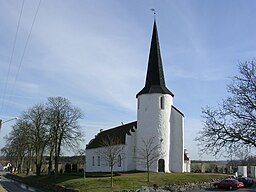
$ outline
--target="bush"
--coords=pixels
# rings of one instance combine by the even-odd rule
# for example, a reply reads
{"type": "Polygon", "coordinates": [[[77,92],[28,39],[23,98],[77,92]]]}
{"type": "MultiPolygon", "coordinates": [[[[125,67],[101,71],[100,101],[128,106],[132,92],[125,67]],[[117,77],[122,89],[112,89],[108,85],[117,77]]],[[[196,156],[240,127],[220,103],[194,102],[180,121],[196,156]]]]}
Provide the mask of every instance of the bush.
{"type": "Polygon", "coordinates": [[[72,164],[72,172],[77,172],[77,164],[72,164]]]}
{"type": "Polygon", "coordinates": [[[66,164],[65,165],[65,173],[70,173],[71,171],[71,165],[72,164],[68,163],[66,164]]]}

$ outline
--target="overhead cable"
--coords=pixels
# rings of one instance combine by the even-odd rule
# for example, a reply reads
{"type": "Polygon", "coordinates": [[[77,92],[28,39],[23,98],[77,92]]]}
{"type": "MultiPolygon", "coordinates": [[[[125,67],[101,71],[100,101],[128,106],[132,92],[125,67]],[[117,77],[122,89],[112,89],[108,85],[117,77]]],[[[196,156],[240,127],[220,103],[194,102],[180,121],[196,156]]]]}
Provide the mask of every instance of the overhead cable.
{"type": "Polygon", "coordinates": [[[7,87],[9,79],[11,66],[12,62],[15,49],[17,40],[17,38],[20,26],[21,17],[23,12],[24,2],[26,0],[23,0],[22,3],[20,12],[17,26],[15,34],[14,42],[13,43],[11,55],[9,63],[8,68],[7,76],[5,81],[3,90],[2,95],[1,102],[0,113],[0,115],[3,109],[5,96],[6,96],[7,87]]]}
{"type": "MultiPolygon", "coordinates": [[[[41,3],[42,0],[39,0],[39,3],[38,3],[36,11],[34,16],[33,19],[29,32],[29,33],[26,40],[24,48],[22,54],[19,64],[18,69],[15,75],[14,82],[11,90],[10,91],[10,96],[11,97],[12,94],[16,85],[16,84],[18,77],[18,76],[20,72],[23,61],[26,51],[32,32],[32,28],[33,29],[36,18],[38,14],[38,13],[41,3]]],[[[6,99],[7,102],[8,100],[8,99],[6,99]]],[[[9,98],[9,100],[11,99],[9,98]]]]}

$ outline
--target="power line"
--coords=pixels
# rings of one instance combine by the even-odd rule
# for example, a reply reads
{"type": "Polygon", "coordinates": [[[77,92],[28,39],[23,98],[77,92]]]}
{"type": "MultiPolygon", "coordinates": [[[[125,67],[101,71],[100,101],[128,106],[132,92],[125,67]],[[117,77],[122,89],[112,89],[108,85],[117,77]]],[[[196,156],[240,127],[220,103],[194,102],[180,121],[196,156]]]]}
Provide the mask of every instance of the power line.
{"type": "Polygon", "coordinates": [[[9,64],[8,69],[6,80],[4,84],[3,95],[2,93],[2,97],[1,101],[2,100],[1,104],[0,113],[1,114],[3,107],[4,103],[4,99],[6,95],[7,86],[9,79],[11,66],[12,62],[15,49],[17,40],[18,33],[20,26],[21,17],[23,12],[24,2],[26,0],[23,0],[22,3],[21,9],[20,12],[17,26],[15,34],[14,43],[13,41],[13,46],[12,50],[9,64]]]}
{"type": "MultiPolygon", "coordinates": [[[[40,0],[37,6],[37,8],[34,16],[33,19],[29,32],[28,36],[26,40],[24,48],[22,54],[22,56],[19,63],[18,69],[15,75],[13,86],[11,90],[10,91],[10,95],[12,95],[12,93],[16,85],[17,79],[20,72],[21,67],[25,54],[29,41],[30,38],[32,33],[32,29],[33,29],[36,18],[38,14],[41,3],[42,0],[40,0]]],[[[7,98],[6,100],[8,100],[7,98]]]]}
{"type": "Polygon", "coordinates": [[[22,62],[23,62],[24,57],[28,44],[32,31],[37,15],[40,7],[41,3],[42,0],[40,0],[37,7],[33,20],[32,24],[30,28],[29,34],[26,40],[25,46],[23,50],[22,56],[19,64],[18,70],[15,76],[14,83],[14,87],[15,87],[19,72],[20,72],[22,62]]]}

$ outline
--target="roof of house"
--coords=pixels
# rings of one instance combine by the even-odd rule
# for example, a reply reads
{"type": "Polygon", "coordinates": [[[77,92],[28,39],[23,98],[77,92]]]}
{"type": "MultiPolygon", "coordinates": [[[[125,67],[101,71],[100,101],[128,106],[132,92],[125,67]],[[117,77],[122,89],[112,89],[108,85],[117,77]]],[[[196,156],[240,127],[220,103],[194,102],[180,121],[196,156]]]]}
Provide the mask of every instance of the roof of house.
{"type": "Polygon", "coordinates": [[[145,85],[144,88],[135,96],[137,97],[140,95],[148,93],[158,93],[169,94],[173,96],[175,95],[166,87],[165,82],[163,69],[161,57],[160,48],[157,29],[156,22],[157,21],[154,21],[153,32],[151,42],[150,52],[149,56],[147,73],[145,85]]]}
{"type": "Polygon", "coordinates": [[[0,164],[4,165],[2,166],[7,166],[9,162],[10,164],[10,161],[6,160],[0,160],[0,164]]]}
{"type": "Polygon", "coordinates": [[[97,134],[94,139],[92,139],[86,147],[86,149],[98,148],[99,147],[106,146],[105,140],[108,139],[112,140],[112,145],[125,144],[126,140],[125,142],[126,135],[131,135],[131,132],[135,132],[135,131],[137,128],[137,121],[136,121],[123,125],[113,128],[109,129],[105,131],[102,131],[97,134]]]}
{"type": "Polygon", "coordinates": [[[184,155],[184,159],[185,161],[189,161],[190,160],[187,154],[185,152],[184,155]]]}

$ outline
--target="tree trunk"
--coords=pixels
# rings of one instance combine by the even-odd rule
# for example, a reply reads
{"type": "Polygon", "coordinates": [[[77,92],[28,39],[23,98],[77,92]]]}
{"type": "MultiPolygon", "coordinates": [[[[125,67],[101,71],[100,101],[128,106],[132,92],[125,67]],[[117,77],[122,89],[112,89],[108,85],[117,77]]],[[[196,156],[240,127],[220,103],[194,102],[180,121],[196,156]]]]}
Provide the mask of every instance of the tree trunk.
{"type": "Polygon", "coordinates": [[[36,166],[36,176],[40,176],[41,170],[41,163],[37,163],[36,166]]]}
{"type": "Polygon", "coordinates": [[[21,173],[23,168],[23,165],[24,157],[21,157],[21,158],[18,164],[17,171],[19,173],[21,173]]]}
{"type": "Polygon", "coordinates": [[[50,152],[49,160],[48,173],[50,175],[52,171],[52,165],[53,151],[53,147],[51,147],[50,152]]]}
{"type": "Polygon", "coordinates": [[[58,176],[58,165],[60,153],[61,144],[61,140],[57,145],[56,147],[56,151],[55,154],[56,152],[55,157],[55,178],[59,177],[58,176]]]}
{"type": "Polygon", "coordinates": [[[147,182],[150,182],[150,173],[148,161],[147,163],[147,182]]]}
{"type": "Polygon", "coordinates": [[[111,189],[113,186],[113,165],[111,165],[111,189]]]}
{"type": "Polygon", "coordinates": [[[37,171],[36,169],[36,175],[39,176],[40,176],[42,166],[43,162],[43,158],[44,148],[46,147],[42,147],[41,151],[40,149],[39,151],[36,158],[37,162],[36,163],[36,167],[37,171]]]}
{"type": "Polygon", "coordinates": [[[50,157],[48,168],[48,173],[50,176],[52,169],[52,157],[50,157]]]}
{"type": "Polygon", "coordinates": [[[57,154],[54,158],[54,175],[56,179],[58,176],[58,159],[57,154]]]}
{"type": "Polygon", "coordinates": [[[40,176],[41,168],[40,161],[38,155],[38,151],[36,151],[36,176],[40,176]]]}

